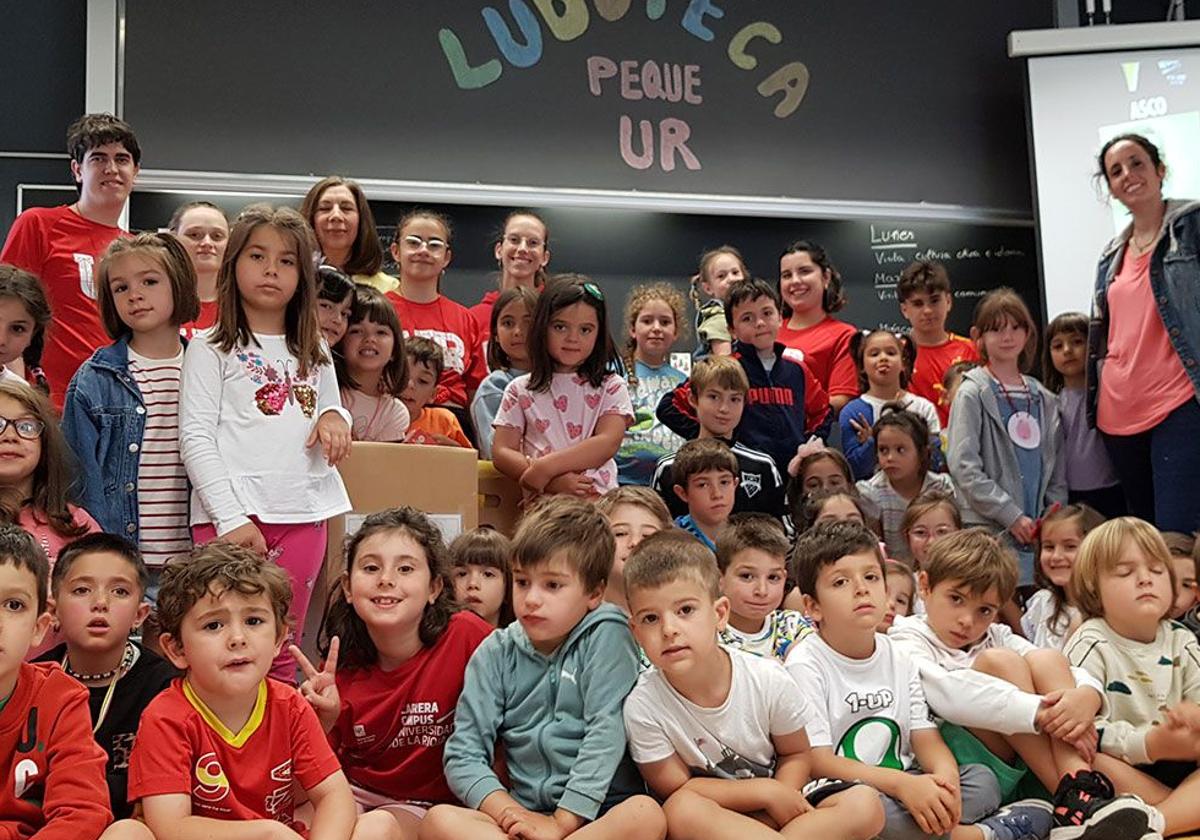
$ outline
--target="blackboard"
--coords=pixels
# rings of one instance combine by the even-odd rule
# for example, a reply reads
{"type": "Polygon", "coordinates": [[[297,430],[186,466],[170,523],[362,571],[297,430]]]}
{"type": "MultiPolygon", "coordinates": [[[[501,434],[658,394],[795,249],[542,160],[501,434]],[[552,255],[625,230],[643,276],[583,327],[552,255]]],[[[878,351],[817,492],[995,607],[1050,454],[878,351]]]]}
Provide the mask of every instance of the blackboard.
{"type": "MultiPolygon", "coordinates": [[[[84,104],[87,0],[59,0],[43,3],[31,3],[20,0],[0,0],[0,15],[7,36],[0,54],[0,78],[3,82],[0,98],[4,119],[0,121],[0,151],[14,152],[64,153],[67,126],[82,113],[84,104]]],[[[70,176],[64,159],[63,170],[68,183],[70,176]]]]}
{"type": "MultiPolygon", "coordinates": [[[[905,328],[895,297],[895,284],[902,268],[914,258],[935,258],[947,265],[954,287],[955,304],[948,321],[954,332],[967,333],[975,301],[990,289],[1007,284],[1022,293],[1039,323],[1043,312],[1032,227],[920,221],[872,220],[842,221],[731,217],[572,208],[538,209],[550,228],[551,271],[578,271],[592,276],[605,291],[615,339],[623,340],[619,324],[628,292],[635,284],[659,279],[676,282],[683,291],[702,251],[728,242],[741,249],[753,274],[777,282],[780,254],[791,240],[808,237],[824,245],[842,274],[849,299],[849,306],[837,316],[858,325],[905,328]]],[[[454,259],[442,282],[445,295],[471,306],[497,281],[492,246],[508,207],[434,206],[452,219],[454,259]]],[[[197,196],[135,192],[131,204],[131,227],[151,230],[166,223],[176,205],[197,196]]],[[[409,205],[372,201],[373,211],[385,237],[409,205]]],[[[207,197],[233,214],[251,199],[217,195],[207,197]]],[[[694,342],[690,314],[676,348],[690,348],[694,342]]],[[[275,203],[299,203],[276,198],[275,203]]]]}
{"type": "Polygon", "coordinates": [[[124,114],[140,134],[148,168],[297,175],[335,173],[386,179],[870,201],[931,202],[1031,213],[1021,65],[1006,57],[1005,39],[1010,30],[1049,27],[1052,4],[1043,0],[882,2],[855,0],[348,0],[336,4],[230,0],[190,3],[126,0],[124,114]],[[785,97],[783,79],[803,98],[785,97]],[[641,140],[644,129],[652,140],[648,156],[641,140]],[[664,131],[673,154],[661,155],[664,131]],[[622,122],[630,140],[622,153],[622,122]]]}

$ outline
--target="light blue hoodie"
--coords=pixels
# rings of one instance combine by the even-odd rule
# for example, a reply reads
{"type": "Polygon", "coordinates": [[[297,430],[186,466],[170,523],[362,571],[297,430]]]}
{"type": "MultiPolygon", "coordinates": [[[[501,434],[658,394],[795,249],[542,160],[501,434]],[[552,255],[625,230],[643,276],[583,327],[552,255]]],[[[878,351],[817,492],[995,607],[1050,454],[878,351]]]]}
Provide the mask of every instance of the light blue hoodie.
{"type": "Polygon", "coordinates": [[[605,602],[582,618],[565,640],[548,658],[536,650],[518,621],[489,635],[470,658],[455,716],[455,728],[444,749],[444,770],[451,790],[468,807],[476,809],[490,793],[506,789],[492,769],[496,740],[501,738],[512,783],[510,793],[523,807],[545,814],[561,808],[588,820],[595,819],[612,787],[638,792],[634,772],[626,783],[625,778],[632,765],[625,761],[626,739],[622,715],[623,702],[638,678],[638,652],[623,612],[605,602]],[[613,779],[624,768],[619,784],[613,779]]]}

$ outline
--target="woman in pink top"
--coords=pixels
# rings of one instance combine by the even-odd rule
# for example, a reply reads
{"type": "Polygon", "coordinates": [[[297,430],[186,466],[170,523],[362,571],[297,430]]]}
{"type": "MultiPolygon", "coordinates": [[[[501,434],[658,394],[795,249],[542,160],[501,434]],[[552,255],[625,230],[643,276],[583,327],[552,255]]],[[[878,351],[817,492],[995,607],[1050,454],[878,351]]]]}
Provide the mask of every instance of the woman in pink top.
{"type": "Polygon", "coordinates": [[[777,341],[798,353],[827,392],[835,415],[849,402],[859,395],[857,371],[850,349],[850,339],[857,331],[855,327],[832,317],[831,313],[839,312],[847,302],[842,290],[841,277],[820,245],[802,240],[791,243],[780,257],[779,289],[785,321],[778,332],[777,341]]]}
{"type": "Polygon", "coordinates": [[[1196,262],[1200,238],[1200,202],[1165,201],[1161,190],[1166,170],[1157,146],[1138,134],[1124,134],[1106,142],[1099,155],[1099,171],[1112,195],[1129,210],[1133,222],[1107,246],[1100,260],[1089,335],[1087,379],[1089,418],[1100,429],[1125,491],[1131,513],[1155,523],[1162,530],[1190,532],[1200,529],[1200,495],[1185,490],[1200,472],[1200,405],[1197,400],[1200,384],[1200,263],[1196,262]]]}

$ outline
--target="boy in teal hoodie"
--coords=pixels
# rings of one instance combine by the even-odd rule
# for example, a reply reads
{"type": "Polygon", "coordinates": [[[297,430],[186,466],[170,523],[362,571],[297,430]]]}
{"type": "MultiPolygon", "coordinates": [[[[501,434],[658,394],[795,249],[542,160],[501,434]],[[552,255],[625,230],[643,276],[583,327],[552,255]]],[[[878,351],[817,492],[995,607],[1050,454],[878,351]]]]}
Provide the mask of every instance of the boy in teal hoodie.
{"type": "Polygon", "coordinates": [[[560,840],[584,829],[579,837],[621,840],[664,840],[667,822],[659,806],[648,795],[627,756],[621,705],[639,675],[637,650],[623,612],[602,599],[616,548],[607,521],[589,502],[560,495],[529,510],[518,529],[513,545],[513,606],[518,621],[489,635],[470,659],[456,712],[454,731],[445,746],[444,768],[450,788],[467,807],[436,805],[421,822],[421,840],[457,840],[461,838],[560,840]],[[512,788],[508,790],[493,770],[496,742],[502,743],[512,788]]]}

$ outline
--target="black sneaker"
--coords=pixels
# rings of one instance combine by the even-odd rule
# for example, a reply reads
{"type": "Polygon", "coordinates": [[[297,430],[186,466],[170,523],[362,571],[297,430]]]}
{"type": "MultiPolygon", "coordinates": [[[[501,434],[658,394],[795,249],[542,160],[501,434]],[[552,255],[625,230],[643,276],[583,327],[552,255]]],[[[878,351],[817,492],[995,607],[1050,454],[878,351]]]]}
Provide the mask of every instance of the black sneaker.
{"type": "Polygon", "coordinates": [[[1112,784],[1104,774],[1093,771],[1079,771],[1072,776],[1064,776],[1054,796],[1054,826],[1050,833],[1051,840],[1142,840],[1161,839],[1164,822],[1161,812],[1134,796],[1116,797],[1112,784]]]}

